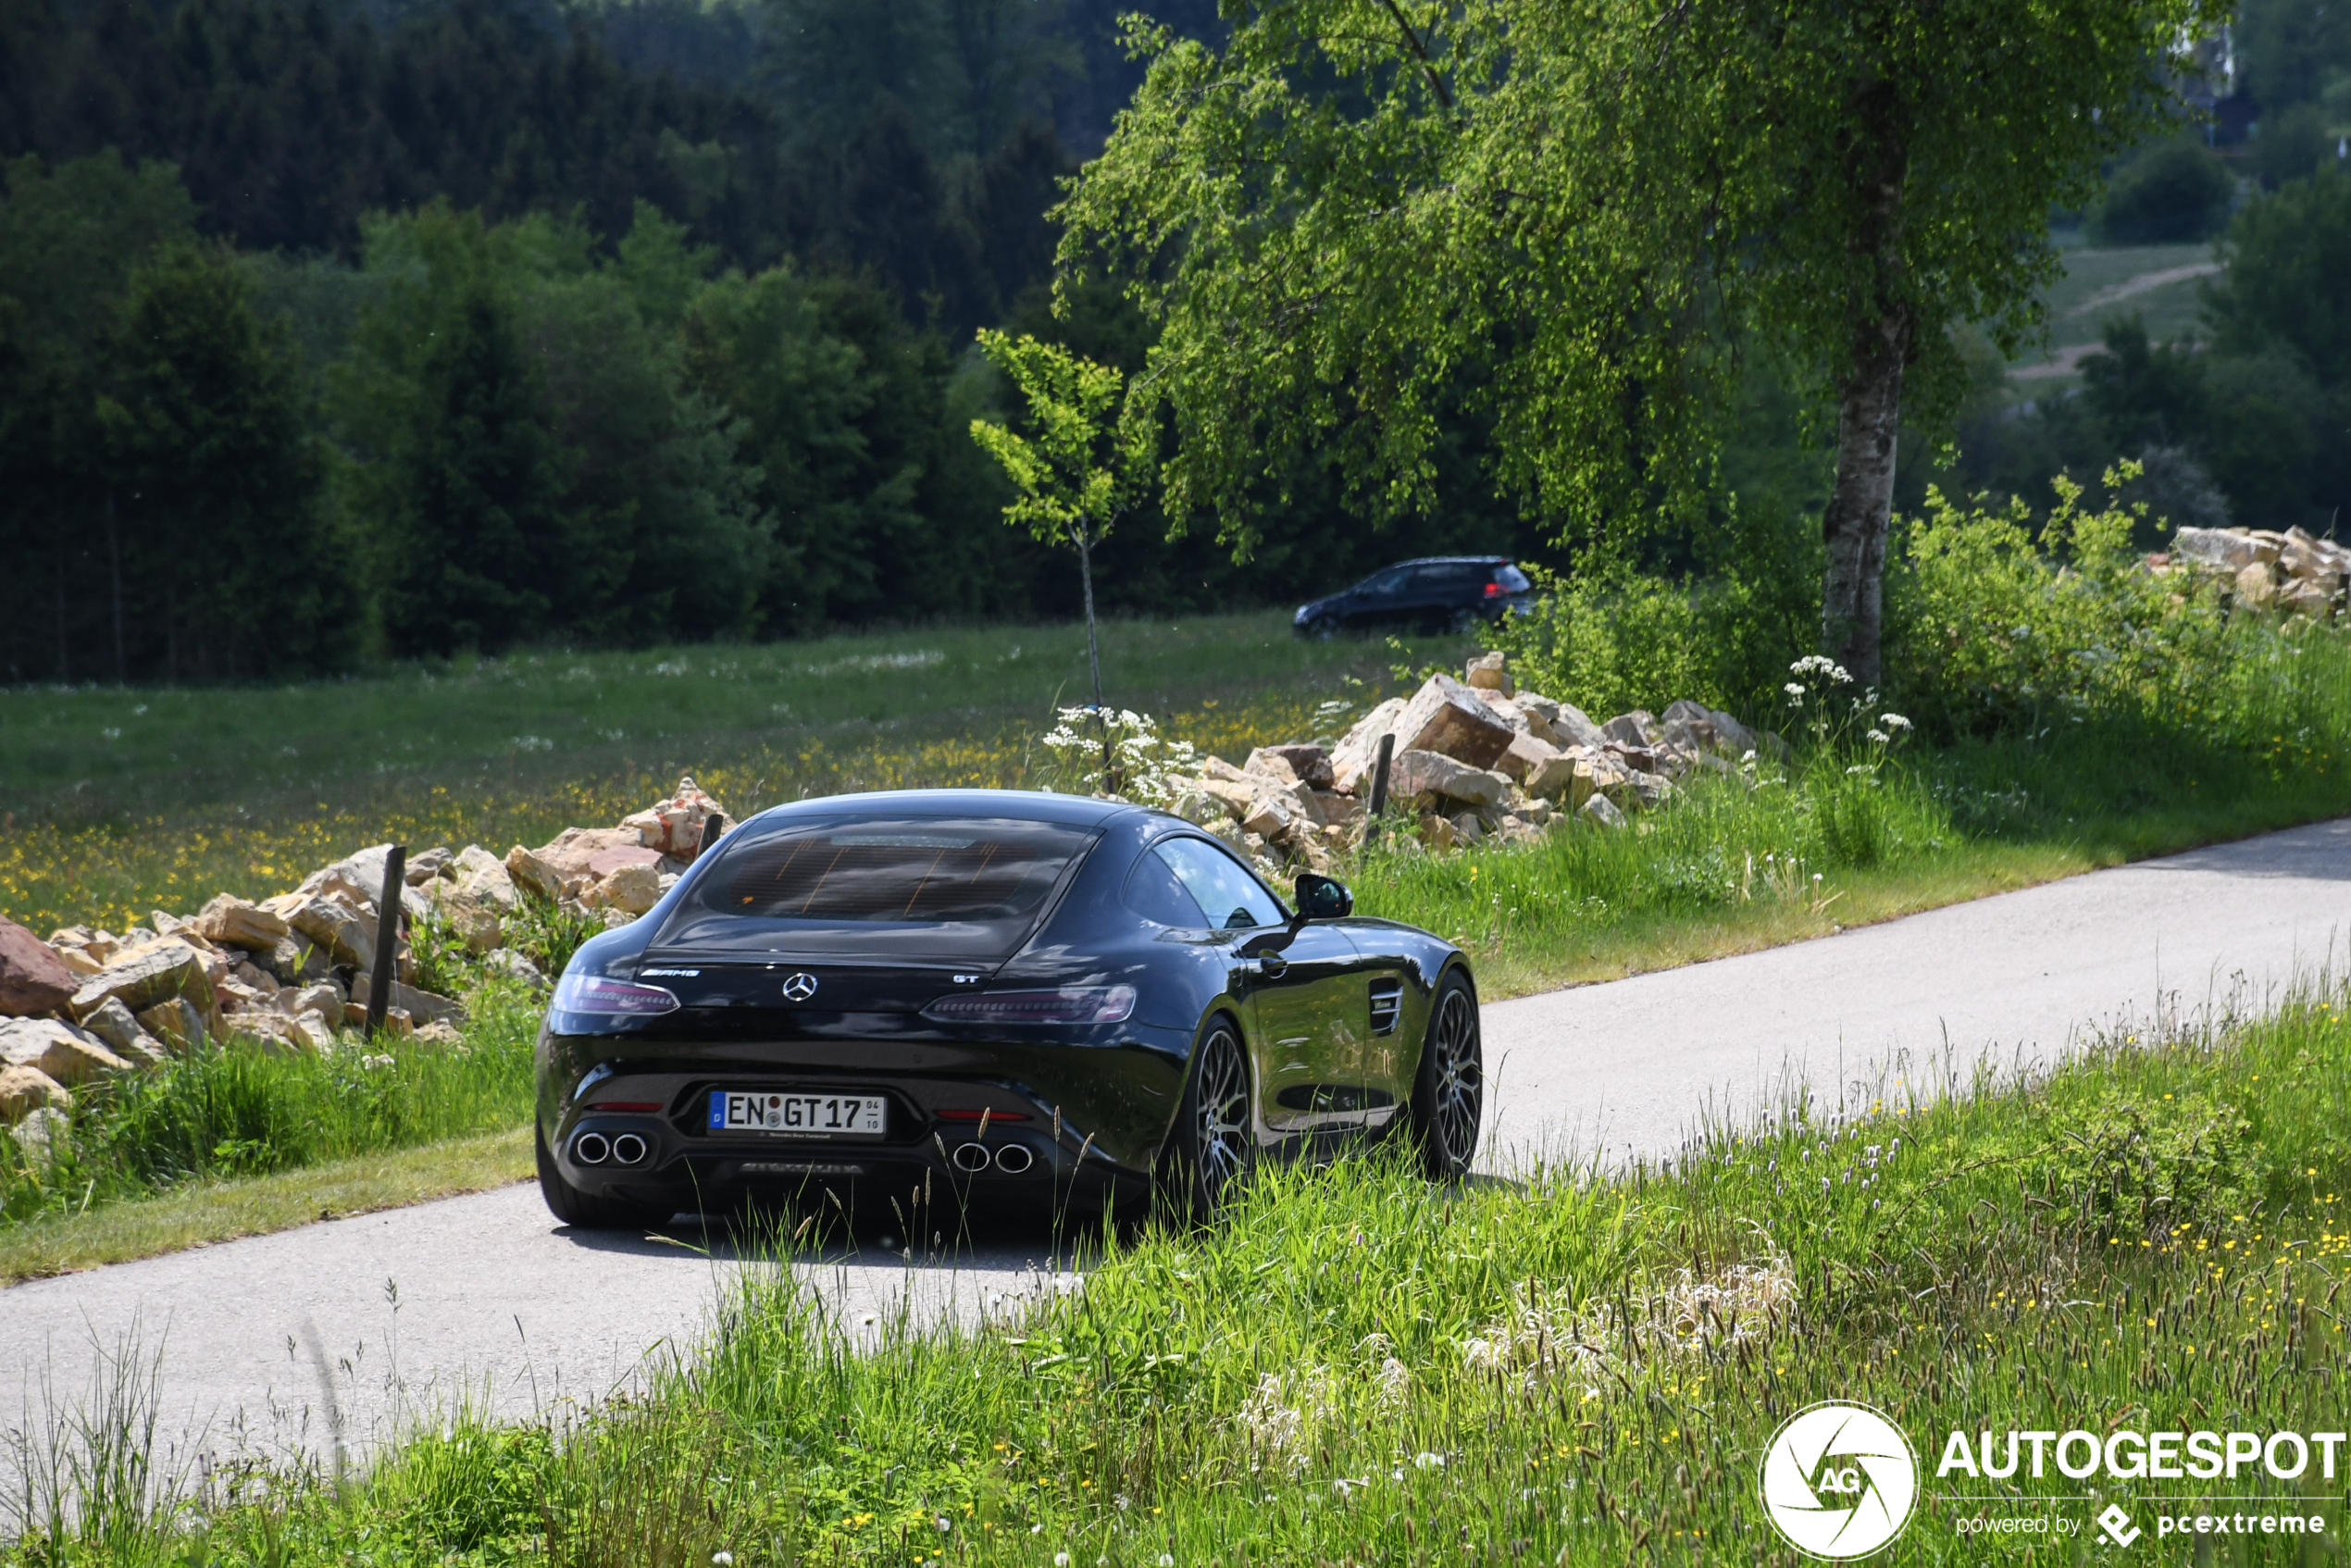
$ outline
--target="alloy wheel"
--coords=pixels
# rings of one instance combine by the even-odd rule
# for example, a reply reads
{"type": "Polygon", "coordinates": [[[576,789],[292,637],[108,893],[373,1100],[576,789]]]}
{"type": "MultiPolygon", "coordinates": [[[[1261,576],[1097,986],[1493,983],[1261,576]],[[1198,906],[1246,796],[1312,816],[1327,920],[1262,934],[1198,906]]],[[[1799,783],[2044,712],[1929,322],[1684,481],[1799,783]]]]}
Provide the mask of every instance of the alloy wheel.
{"type": "Polygon", "coordinates": [[[1212,1208],[1220,1203],[1227,1188],[1243,1174],[1249,1151],[1250,1121],[1247,1065],[1239,1043],[1229,1028],[1219,1027],[1203,1042],[1196,1089],[1197,1111],[1195,1139],[1200,1196],[1212,1208]]]}
{"type": "Polygon", "coordinates": [[[1466,988],[1458,984],[1446,989],[1430,1042],[1434,1059],[1432,1124],[1439,1148],[1436,1151],[1448,1166],[1465,1167],[1478,1135],[1482,1110],[1482,1056],[1476,1011],[1466,988]]]}

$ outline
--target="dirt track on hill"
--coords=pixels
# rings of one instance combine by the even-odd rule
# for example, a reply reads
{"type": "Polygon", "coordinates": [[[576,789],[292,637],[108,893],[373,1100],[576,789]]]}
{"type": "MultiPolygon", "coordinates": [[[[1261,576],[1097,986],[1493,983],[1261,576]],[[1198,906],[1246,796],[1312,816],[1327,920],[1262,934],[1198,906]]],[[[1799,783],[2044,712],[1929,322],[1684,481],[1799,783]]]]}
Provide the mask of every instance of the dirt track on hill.
{"type": "MultiPolygon", "coordinates": [[[[2046,1062],[2090,1028],[2258,1010],[2296,973],[2324,964],[2351,928],[2351,818],[2080,877],[1766,952],[1486,1006],[1487,1165],[1499,1173],[1528,1158],[1670,1153],[1698,1115],[1738,1112],[1799,1077],[1820,1093],[1970,1069],[1980,1060],[2046,1062]]],[[[691,1229],[651,1238],[573,1233],[554,1225],[530,1185],[344,1220],[0,1290],[0,1342],[18,1348],[25,1425],[35,1432],[83,1401],[110,1362],[160,1356],[161,1427],[183,1452],[370,1447],[404,1413],[438,1412],[456,1399],[510,1415],[604,1395],[659,1356],[690,1348],[740,1263],[691,1229]]],[[[1062,1284],[1041,1231],[992,1231],[956,1255],[912,1260],[872,1252],[799,1265],[854,1330],[878,1333],[902,1310],[917,1322],[966,1319],[1062,1284]]],[[[19,1425],[13,1390],[0,1385],[0,1425],[19,1425]]]]}

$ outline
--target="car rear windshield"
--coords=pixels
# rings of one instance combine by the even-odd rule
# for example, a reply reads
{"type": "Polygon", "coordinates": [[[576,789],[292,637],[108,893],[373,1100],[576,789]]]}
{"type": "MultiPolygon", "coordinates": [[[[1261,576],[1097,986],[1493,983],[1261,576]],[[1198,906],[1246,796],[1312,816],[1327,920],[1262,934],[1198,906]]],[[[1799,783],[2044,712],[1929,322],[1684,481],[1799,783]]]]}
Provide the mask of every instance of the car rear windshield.
{"type": "Polygon", "coordinates": [[[1514,565],[1506,564],[1495,568],[1494,580],[1507,592],[1515,594],[1528,591],[1531,587],[1530,579],[1514,565]]]}
{"type": "Polygon", "coordinates": [[[1001,818],[860,817],[791,823],[731,838],[660,936],[659,946],[953,963],[998,961],[1011,954],[1034,927],[1051,895],[1094,837],[1090,828],[1001,818]]]}

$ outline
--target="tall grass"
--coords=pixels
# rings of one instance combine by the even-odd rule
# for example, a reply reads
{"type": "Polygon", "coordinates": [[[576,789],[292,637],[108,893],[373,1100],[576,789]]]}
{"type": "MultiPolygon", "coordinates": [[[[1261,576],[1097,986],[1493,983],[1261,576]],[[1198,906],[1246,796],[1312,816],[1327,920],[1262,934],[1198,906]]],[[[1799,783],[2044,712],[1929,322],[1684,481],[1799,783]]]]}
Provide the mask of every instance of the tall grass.
{"type": "MultiPolygon", "coordinates": [[[[1450,1189],[1430,1187],[1386,1151],[1263,1174],[1224,1223],[1113,1238],[1083,1288],[1006,1324],[854,1340],[790,1270],[746,1273],[703,1355],[675,1364],[645,1397],[522,1427],[462,1421],[418,1437],[343,1493],[301,1485],[193,1509],[171,1543],[28,1537],[13,1555],[31,1562],[694,1563],[1075,1562],[1797,1562],[1771,1533],[1754,1496],[1761,1448],[1785,1415],[1820,1399],[1862,1400],[1887,1412],[1922,1452],[1922,1502],[1893,1562],[2071,1561],[2070,1545],[1988,1544],[1959,1528],[1976,1512],[2085,1519],[2111,1500],[2138,1513],[2195,1489],[2209,1508],[2344,1515],[2345,1478],[2224,1482],[1936,1481],[1943,1435],[1993,1428],[2339,1430],[2351,1348],[2339,1286],[2351,1247],[2351,992],[2322,977],[2262,1020],[2108,1039],[2053,1070],[1956,1082],[1928,1063],[1702,1129],[1674,1156],[1611,1176],[1560,1165],[1450,1189]]],[[[2295,1544],[2258,1537],[2202,1541],[2216,1562],[2295,1562],[2295,1544]]]]}
{"type": "Polygon", "coordinates": [[[0,1144],[0,1224],[51,1217],[193,1182],[251,1176],[520,1125],[530,1115],[537,1009],[529,992],[510,983],[492,983],[473,993],[475,1010],[461,1045],[451,1047],[390,1040],[368,1046],[352,1036],[333,1053],[275,1054],[243,1039],[206,1046],[149,1076],[122,1076],[78,1089],[68,1137],[48,1160],[34,1160],[14,1141],[0,1144]]]}

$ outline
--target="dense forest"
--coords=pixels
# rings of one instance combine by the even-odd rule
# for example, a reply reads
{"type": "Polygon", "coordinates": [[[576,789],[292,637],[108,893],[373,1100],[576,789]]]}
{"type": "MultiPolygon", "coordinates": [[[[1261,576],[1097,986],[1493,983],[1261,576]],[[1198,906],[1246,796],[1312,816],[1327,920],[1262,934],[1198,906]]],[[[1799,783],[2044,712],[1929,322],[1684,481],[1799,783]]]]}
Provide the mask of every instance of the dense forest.
{"type": "MultiPolygon", "coordinates": [[[[1049,296],[1058,184],[1099,147],[1141,72],[1118,46],[1113,0],[0,0],[0,681],[248,679],[547,640],[604,644],[789,634],[878,620],[1071,614],[1078,589],[1068,565],[1001,524],[1001,481],[964,433],[1004,392],[970,344],[981,325],[1033,332],[1134,369],[1151,328],[1107,287],[1081,288],[1056,318],[1049,296]]],[[[2121,328],[2081,395],[2015,404],[1993,367],[1959,422],[1958,468],[1936,467],[1947,430],[1922,430],[1902,477],[2044,494],[2049,472],[2154,451],[2167,506],[2254,522],[2318,521],[2345,486],[2346,310],[2295,324],[2351,269],[2351,188],[2326,137],[2351,116],[2351,27],[2311,0],[2258,0],[2242,25],[2243,82],[2211,119],[2120,168],[2090,227],[2115,241],[2225,236],[2235,262],[2215,295],[2210,342],[2153,344],[2121,328]]],[[[1344,504],[1341,477],[1302,460],[1264,474],[1269,520],[1249,560],[1148,510],[1123,520],[1096,566],[1109,608],[1164,613],[1302,597],[1404,554],[1478,548],[1544,559],[1553,527],[1496,499],[1478,419],[1447,422],[1432,514],[1376,527],[1344,504]]],[[[1717,523],[1658,543],[1681,565],[1798,537],[1822,485],[1821,398],[1758,369],[1724,466],[1717,523]]],[[[1212,0],[1153,7],[1178,32],[1218,29],[1212,0]]]]}

